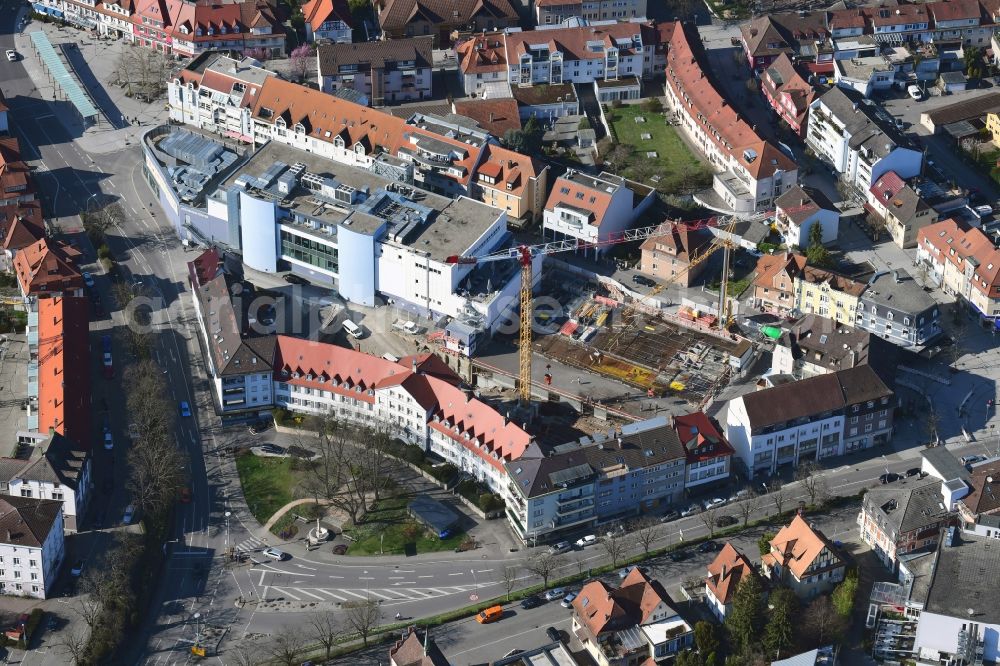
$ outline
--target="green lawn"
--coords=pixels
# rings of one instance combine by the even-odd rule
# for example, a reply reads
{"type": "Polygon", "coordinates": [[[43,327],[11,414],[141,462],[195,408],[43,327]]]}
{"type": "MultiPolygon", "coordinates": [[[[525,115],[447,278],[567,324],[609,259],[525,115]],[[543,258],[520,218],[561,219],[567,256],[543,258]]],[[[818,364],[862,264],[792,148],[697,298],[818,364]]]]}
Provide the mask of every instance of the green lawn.
{"type": "Polygon", "coordinates": [[[280,508],[294,499],[291,490],[297,481],[291,469],[291,458],[258,457],[248,452],[242,452],[235,459],[246,502],[256,519],[263,524],[280,508]]]}
{"type": "Polygon", "coordinates": [[[408,545],[412,545],[417,553],[422,553],[456,549],[466,538],[465,533],[459,533],[443,540],[439,539],[422,525],[410,517],[406,509],[408,498],[381,500],[378,505],[369,513],[365,522],[355,526],[345,526],[344,531],[356,540],[349,545],[348,555],[377,555],[381,552],[388,554],[405,554],[408,545]]]}
{"type": "Polygon", "coordinates": [[[697,178],[697,174],[708,174],[707,183],[711,182],[710,170],[690,151],[673,126],[667,124],[664,113],[655,113],[644,110],[641,105],[625,105],[618,108],[607,108],[606,114],[618,144],[627,147],[632,153],[618,171],[622,175],[650,185],[649,179],[653,174],[660,175],[660,184],[671,183],[666,186],[672,189],[681,184],[685,178],[697,178]],[[657,152],[657,157],[648,157],[646,152],[657,152]],[[637,117],[645,118],[645,122],[635,122],[637,117]],[[651,135],[649,139],[642,138],[643,134],[651,135]]]}

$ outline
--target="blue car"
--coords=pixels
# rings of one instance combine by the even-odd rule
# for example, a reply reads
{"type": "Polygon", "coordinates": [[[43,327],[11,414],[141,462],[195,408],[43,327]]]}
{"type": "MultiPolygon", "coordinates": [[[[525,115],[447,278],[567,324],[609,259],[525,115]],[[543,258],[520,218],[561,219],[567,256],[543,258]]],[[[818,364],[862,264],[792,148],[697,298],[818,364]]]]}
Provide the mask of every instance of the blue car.
{"type": "Polygon", "coordinates": [[[110,335],[103,335],[101,339],[102,343],[102,351],[109,354],[112,350],[112,339],[110,335]]]}
{"type": "Polygon", "coordinates": [[[179,408],[180,416],[186,418],[191,416],[191,411],[189,405],[186,401],[181,401],[179,404],[179,408]]]}

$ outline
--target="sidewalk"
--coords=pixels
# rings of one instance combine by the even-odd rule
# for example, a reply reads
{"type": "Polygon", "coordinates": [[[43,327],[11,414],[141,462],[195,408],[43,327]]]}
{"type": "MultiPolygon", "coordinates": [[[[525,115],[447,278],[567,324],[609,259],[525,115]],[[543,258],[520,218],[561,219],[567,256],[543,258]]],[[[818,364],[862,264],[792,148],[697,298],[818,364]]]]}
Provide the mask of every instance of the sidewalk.
{"type": "MultiPolygon", "coordinates": [[[[53,100],[56,92],[39,58],[32,48],[30,33],[41,30],[45,32],[56,51],[61,53],[63,43],[75,45],[86,64],[97,79],[97,83],[91,82],[89,86],[78,80],[95,102],[104,100],[105,104],[96,104],[102,114],[98,123],[85,128],[81,120],[73,114],[53,113],[66,128],[79,148],[90,154],[110,154],[124,151],[139,141],[142,134],[151,127],[166,122],[168,115],[164,98],[145,103],[125,96],[124,89],[108,82],[113,80],[115,68],[120,56],[126,49],[139,48],[121,41],[101,39],[90,33],[70,26],[60,27],[56,24],[31,21],[22,32],[15,33],[15,46],[22,58],[21,62],[42,100],[53,100]],[[108,118],[109,106],[119,113],[119,118],[108,118]],[[101,85],[101,90],[92,90],[93,85],[101,85]]],[[[71,75],[77,76],[72,66],[63,58],[71,75]]],[[[22,6],[20,12],[27,13],[29,8],[22,6]]]]}

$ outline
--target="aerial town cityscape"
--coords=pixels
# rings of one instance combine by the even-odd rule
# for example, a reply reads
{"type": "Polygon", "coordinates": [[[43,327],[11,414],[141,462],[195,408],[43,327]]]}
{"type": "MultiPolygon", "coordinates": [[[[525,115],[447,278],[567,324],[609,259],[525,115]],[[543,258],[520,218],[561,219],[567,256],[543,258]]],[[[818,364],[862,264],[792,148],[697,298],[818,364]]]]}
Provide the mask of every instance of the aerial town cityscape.
{"type": "Polygon", "coordinates": [[[0,0],[0,443],[0,660],[27,666],[138,664],[421,666],[976,666],[1000,663],[1000,130],[1000,0],[0,0]]]}

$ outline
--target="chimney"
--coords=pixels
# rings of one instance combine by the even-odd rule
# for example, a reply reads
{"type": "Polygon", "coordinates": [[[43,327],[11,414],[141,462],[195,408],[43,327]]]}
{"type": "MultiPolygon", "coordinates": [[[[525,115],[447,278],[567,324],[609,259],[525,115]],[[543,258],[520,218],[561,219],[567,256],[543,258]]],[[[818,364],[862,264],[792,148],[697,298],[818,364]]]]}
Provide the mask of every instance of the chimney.
{"type": "Polygon", "coordinates": [[[728,566],[724,563],[722,566],[720,579],[725,579],[728,571],[728,566]]]}
{"type": "Polygon", "coordinates": [[[494,113],[492,112],[490,112],[489,117],[489,122],[492,124],[494,121],[494,113]]]}
{"type": "Polygon", "coordinates": [[[417,362],[415,356],[412,360],[411,366],[412,372],[417,373],[417,362]]]}
{"type": "Polygon", "coordinates": [[[621,437],[619,436],[617,439],[617,444],[619,449],[622,449],[623,447],[623,441],[621,437]]]}
{"type": "Polygon", "coordinates": [[[899,276],[898,271],[894,269],[892,272],[894,280],[897,284],[901,283],[901,279],[899,276]]]}

